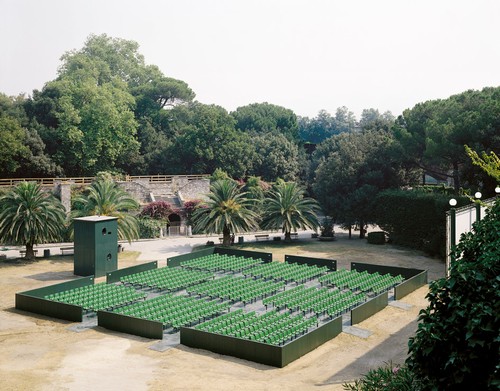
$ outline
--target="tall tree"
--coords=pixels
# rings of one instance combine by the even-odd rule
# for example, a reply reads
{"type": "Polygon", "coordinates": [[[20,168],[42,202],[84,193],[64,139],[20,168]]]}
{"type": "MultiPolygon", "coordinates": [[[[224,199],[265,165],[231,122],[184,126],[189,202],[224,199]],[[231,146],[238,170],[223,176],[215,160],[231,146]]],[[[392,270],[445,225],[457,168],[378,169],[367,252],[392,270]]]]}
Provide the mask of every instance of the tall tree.
{"type": "Polygon", "coordinates": [[[429,172],[453,179],[456,192],[463,184],[464,174],[474,167],[468,165],[469,160],[464,151],[465,143],[475,150],[500,152],[500,124],[498,120],[500,116],[500,87],[495,88],[485,88],[481,91],[470,90],[443,100],[437,100],[420,103],[410,110],[405,110],[395,123],[394,133],[406,152],[407,159],[414,165],[429,172]]]}
{"type": "Polygon", "coordinates": [[[335,221],[349,227],[355,224],[360,226],[360,238],[364,237],[363,227],[373,219],[373,207],[372,203],[377,193],[382,189],[398,187],[404,184],[414,184],[415,176],[403,166],[393,148],[398,147],[390,132],[379,130],[340,134],[326,141],[324,146],[318,149],[313,156],[314,177],[313,188],[316,195],[326,213],[335,218],[335,221]]]}
{"type": "Polygon", "coordinates": [[[345,106],[338,108],[335,116],[333,116],[325,110],[321,110],[316,117],[310,119],[306,117],[301,117],[298,122],[299,126],[299,135],[302,141],[318,144],[322,142],[328,138],[341,133],[354,131],[356,128],[356,119],[353,113],[352,113],[345,106]]]}
{"type": "Polygon", "coordinates": [[[25,111],[25,106],[26,100],[24,96],[10,97],[0,93],[0,175],[4,177],[38,177],[53,176],[61,173],[60,167],[57,167],[52,160],[45,152],[45,145],[39,135],[38,130],[41,127],[34,121],[30,121],[25,111]]]}
{"type": "MultiPolygon", "coordinates": [[[[125,171],[130,172],[144,167],[146,163],[145,158],[141,156],[137,130],[150,131],[147,125],[139,128],[138,119],[143,124],[150,124],[155,133],[162,133],[169,122],[169,114],[165,107],[194,99],[194,94],[184,82],[164,76],[157,66],[146,65],[136,42],[100,35],[91,35],[82,49],[69,52],[64,55],[57,79],[46,84],[41,92],[35,90],[33,97],[27,105],[30,118],[36,120],[42,127],[40,133],[47,150],[59,166],[64,167],[66,175],[92,175],[103,170],[125,171]]],[[[161,136],[145,137],[141,134],[141,141],[157,140],[161,136]]],[[[152,146],[146,145],[143,149],[150,150],[152,146]]]]}
{"type": "Polygon", "coordinates": [[[54,197],[42,190],[39,185],[34,182],[22,182],[0,198],[0,240],[4,243],[9,243],[27,246],[25,258],[29,259],[34,259],[34,245],[60,240],[65,229],[66,214],[63,205],[54,197]]]}
{"type": "Polygon", "coordinates": [[[292,140],[298,139],[298,127],[297,118],[293,111],[280,106],[267,103],[256,103],[240,107],[230,114],[236,119],[236,128],[239,130],[258,134],[271,132],[277,132],[292,140]]]}
{"type": "Polygon", "coordinates": [[[382,114],[381,115],[378,109],[371,108],[369,109],[364,109],[362,112],[359,124],[361,128],[365,130],[372,129],[382,129],[389,130],[392,126],[394,122],[395,118],[390,111],[387,111],[382,114]]]}
{"type": "Polygon", "coordinates": [[[72,218],[98,215],[116,217],[118,226],[118,235],[119,239],[125,239],[129,241],[139,238],[137,219],[131,213],[139,208],[139,203],[131,196],[114,182],[110,180],[99,180],[94,182],[82,193],[75,197],[72,203],[73,206],[71,214],[72,218]]]}
{"type": "Polygon", "coordinates": [[[279,178],[289,181],[297,180],[300,169],[299,162],[299,152],[297,144],[291,141],[281,134],[276,132],[268,132],[270,133],[259,134],[253,138],[256,154],[251,174],[262,177],[266,181],[275,181],[279,178]]]}
{"type": "Polygon", "coordinates": [[[212,173],[218,168],[223,168],[232,177],[245,177],[251,168],[254,157],[255,151],[248,135],[236,131],[234,127],[234,120],[223,107],[212,105],[195,104],[190,105],[191,113],[187,123],[182,126],[169,154],[164,157],[164,163],[168,171],[172,173],[195,174],[212,173]]]}
{"type": "Polygon", "coordinates": [[[18,122],[13,117],[5,116],[0,113],[0,175],[3,177],[9,177],[17,171],[20,166],[20,160],[28,154],[28,149],[24,144],[25,133],[18,122]]]}
{"type": "Polygon", "coordinates": [[[228,246],[231,242],[231,234],[235,234],[239,232],[245,232],[256,228],[257,224],[257,215],[252,208],[251,200],[246,197],[246,193],[240,191],[237,185],[233,180],[228,179],[216,181],[212,184],[208,195],[208,199],[203,206],[194,210],[192,218],[194,225],[194,230],[200,232],[223,234],[223,245],[228,246]]]}
{"type": "Polygon", "coordinates": [[[90,66],[72,73],[64,73],[56,80],[48,83],[42,92],[35,95],[41,101],[34,100],[35,112],[43,109],[45,102],[50,102],[51,113],[42,116],[37,120],[49,119],[48,123],[42,123],[45,127],[41,135],[47,146],[48,151],[57,164],[65,168],[66,175],[93,175],[99,171],[118,169],[130,160],[130,155],[135,153],[140,149],[136,138],[137,126],[132,109],[135,102],[133,97],[127,90],[126,84],[117,78],[99,85],[99,75],[94,75],[90,66]],[[49,95],[55,95],[54,99],[49,95]]]}
{"type": "Polygon", "coordinates": [[[317,216],[320,211],[320,207],[316,200],[308,197],[304,197],[304,190],[294,182],[281,182],[274,187],[264,201],[263,216],[261,227],[265,229],[281,229],[285,236],[285,241],[291,241],[291,232],[297,232],[298,229],[316,229],[319,225],[317,216]]]}

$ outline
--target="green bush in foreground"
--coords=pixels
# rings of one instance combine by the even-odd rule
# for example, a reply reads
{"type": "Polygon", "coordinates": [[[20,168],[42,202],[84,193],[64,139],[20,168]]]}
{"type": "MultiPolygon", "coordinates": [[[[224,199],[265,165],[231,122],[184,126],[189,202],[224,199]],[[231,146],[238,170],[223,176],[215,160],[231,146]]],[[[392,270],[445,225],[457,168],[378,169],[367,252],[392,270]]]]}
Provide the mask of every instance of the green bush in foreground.
{"type": "Polygon", "coordinates": [[[500,386],[499,374],[500,366],[499,350],[500,346],[500,198],[487,214],[484,219],[474,224],[472,232],[462,235],[460,242],[452,253],[452,261],[449,279],[441,279],[432,283],[427,297],[430,302],[429,306],[420,312],[418,329],[414,338],[409,340],[409,349],[410,355],[407,361],[408,367],[421,382],[423,390],[498,390],[500,386]]]}
{"type": "Polygon", "coordinates": [[[390,363],[382,367],[370,371],[360,379],[355,381],[354,384],[343,384],[344,390],[353,391],[411,391],[418,390],[415,383],[412,372],[405,366],[394,366],[390,363]]]}

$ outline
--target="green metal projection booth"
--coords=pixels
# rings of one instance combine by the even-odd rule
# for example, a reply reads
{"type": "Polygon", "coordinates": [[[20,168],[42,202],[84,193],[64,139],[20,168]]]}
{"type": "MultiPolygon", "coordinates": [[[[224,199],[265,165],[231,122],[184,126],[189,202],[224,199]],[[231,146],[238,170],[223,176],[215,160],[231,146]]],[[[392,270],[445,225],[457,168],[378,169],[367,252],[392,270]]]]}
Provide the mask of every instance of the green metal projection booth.
{"type": "Polygon", "coordinates": [[[74,221],[74,274],[81,276],[91,276],[100,277],[105,276],[107,272],[115,271],[117,268],[118,245],[117,226],[117,218],[105,216],[87,216],[89,217],[77,218],[74,221]]]}

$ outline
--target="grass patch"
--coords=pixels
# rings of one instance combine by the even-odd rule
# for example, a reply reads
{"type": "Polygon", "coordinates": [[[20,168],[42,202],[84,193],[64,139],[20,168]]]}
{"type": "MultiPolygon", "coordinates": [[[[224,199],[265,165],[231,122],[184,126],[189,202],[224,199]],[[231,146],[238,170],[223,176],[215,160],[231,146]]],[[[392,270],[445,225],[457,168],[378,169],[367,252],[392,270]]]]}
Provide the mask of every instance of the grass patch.
{"type": "Polygon", "coordinates": [[[136,251],[128,251],[124,250],[126,251],[120,252],[118,254],[118,260],[121,261],[133,261],[137,260],[141,253],[142,252],[136,251]]]}

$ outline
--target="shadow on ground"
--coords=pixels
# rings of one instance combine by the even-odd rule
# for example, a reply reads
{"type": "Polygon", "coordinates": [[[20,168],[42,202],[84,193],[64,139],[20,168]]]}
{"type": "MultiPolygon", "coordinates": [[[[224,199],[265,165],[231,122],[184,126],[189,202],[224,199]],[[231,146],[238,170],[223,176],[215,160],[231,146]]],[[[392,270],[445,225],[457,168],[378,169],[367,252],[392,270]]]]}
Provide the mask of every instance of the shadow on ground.
{"type": "Polygon", "coordinates": [[[407,356],[408,350],[408,339],[415,334],[417,327],[417,321],[415,320],[392,335],[384,341],[357,359],[352,363],[321,383],[315,384],[318,386],[323,386],[348,382],[352,382],[360,377],[360,374],[366,374],[369,370],[377,368],[384,365],[386,357],[392,357],[392,363],[397,364],[403,364],[407,356]]]}

